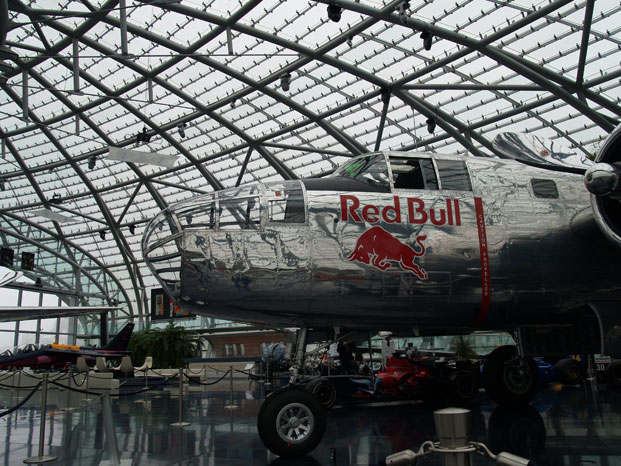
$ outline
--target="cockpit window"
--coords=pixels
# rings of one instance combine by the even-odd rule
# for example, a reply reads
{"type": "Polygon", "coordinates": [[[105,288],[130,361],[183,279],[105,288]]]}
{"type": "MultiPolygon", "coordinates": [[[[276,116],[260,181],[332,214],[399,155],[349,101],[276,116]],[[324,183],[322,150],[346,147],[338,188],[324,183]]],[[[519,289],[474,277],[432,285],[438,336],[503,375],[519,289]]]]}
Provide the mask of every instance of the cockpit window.
{"type": "Polygon", "coordinates": [[[390,162],[394,185],[394,189],[417,189],[415,190],[429,189],[438,190],[438,184],[432,160],[423,158],[390,157],[390,162]]]}
{"type": "Polygon", "coordinates": [[[305,223],[305,217],[304,201],[302,188],[298,182],[278,182],[280,183],[266,184],[266,193],[268,201],[268,220],[271,222],[288,223],[305,223]]]}
{"type": "Polygon", "coordinates": [[[219,205],[219,226],[220,230],[258,229],[260,222],[260,206],[258,197],[248,197],[250,198],[232,199],[228,199],[220,200],[219,205]]]}
{"type": "Polygon", "coordinates": [[[441,185],[441,189],[446,190],[468,191],[472,190],[469,174],[465,162],[457,160],[436,159],[441,185]]]}
{"type": "Polygon", "coordinates": [[[333,176],[348,178],[354,179],[377,187],[382,187],[389,190],[389,177],[386,162],[383,154],[372,154],[355,158],[338,169],[333,176]]]}

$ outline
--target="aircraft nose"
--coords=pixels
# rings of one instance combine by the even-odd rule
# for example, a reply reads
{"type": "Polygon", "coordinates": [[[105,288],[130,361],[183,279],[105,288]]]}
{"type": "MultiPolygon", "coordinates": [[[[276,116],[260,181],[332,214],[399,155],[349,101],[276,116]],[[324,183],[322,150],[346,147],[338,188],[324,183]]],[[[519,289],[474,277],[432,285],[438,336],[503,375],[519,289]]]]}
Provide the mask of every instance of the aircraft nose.
{"type": "Polygon", "coordinates": [[[262,187],[258,182],[237,188],[231,188],[198,196],[172,205],[158,214],[146,227],[142,242],[143,257],[151,271],[166,290],[169,296],[175,300],[180,296],[182,263],[184,248],[184,237],[191,231],[201,230],[201,238],[218,229],[233,230],[258,227],[259,222],[259,197],[262,187]]]}

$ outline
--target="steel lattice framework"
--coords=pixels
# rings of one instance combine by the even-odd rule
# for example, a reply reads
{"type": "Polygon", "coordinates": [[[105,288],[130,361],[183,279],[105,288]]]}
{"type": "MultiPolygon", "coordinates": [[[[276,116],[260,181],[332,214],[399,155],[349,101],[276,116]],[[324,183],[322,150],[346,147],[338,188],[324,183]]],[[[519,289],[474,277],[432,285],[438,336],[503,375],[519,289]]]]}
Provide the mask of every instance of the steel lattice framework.
{"type": "Polygon", "coordinates": [[[141,227],[169,203],[250,181],[300,178],[328,173],[349,156],[375,150],[422,150],[496,157],[491,141],[501,131],[529,132],[591,155],[621,118],[621,3],[616,0],[555,0],[530,2],[518,0],[399,1],[297,0],[168,0],[46,1],[0,0],[3,47],[15,53],[6,57],[0,78],[0,137],[2,142],[0,210],[3,244],[29,244],[52,254],[40,254],[37,266],[41,273],[62,255],[71,272],[89,276],[98,292],[127,305],[126,314],[143,315],[146,289],[156,284],[143,264],[140,251],[141,227]],[[179,157],[172,168],[106,159],[110,146],[179,157]],[[38,215],[43,207],[69,217],[72,221],[60,223],[38,215]]]}

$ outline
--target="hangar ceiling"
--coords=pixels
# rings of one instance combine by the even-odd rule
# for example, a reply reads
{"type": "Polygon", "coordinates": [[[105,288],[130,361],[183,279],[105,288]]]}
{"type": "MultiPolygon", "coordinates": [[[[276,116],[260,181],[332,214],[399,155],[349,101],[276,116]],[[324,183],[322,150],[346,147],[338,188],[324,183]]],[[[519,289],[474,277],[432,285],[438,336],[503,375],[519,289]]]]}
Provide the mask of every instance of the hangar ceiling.
{"type": "Polygon", "coordinates": [[[141,260],[140,243],[144,225],[166,205],[195,195],[251,181],[286,179],[327,174],[350,156],[373,150],[421,150],[495,157],[491,141],[501,131],[527,132],[592,155],[621,117],[621,6],[618,1],[428,0],[395,1],[377,0],[106,0],[0,0],[3,40],[0,88],[0,209],[2,244],[38,252],[34,274],[51,284],[61,256],[67,270],[101,278],[100,286],[64,281],[125,303],[127,312],[136,315],[143,311],[145,291],[156,283],[141,260]],[[110,147],[143,152],[133,163],[110,159],[110,147]]]}

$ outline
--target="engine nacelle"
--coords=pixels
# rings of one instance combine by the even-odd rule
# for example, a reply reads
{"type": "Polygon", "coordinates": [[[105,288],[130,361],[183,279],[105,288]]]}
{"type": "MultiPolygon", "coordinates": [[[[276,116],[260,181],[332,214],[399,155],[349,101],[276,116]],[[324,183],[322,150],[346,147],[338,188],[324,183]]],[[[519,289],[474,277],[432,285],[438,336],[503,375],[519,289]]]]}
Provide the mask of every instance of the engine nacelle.
{"type": "Polygon", "coordinates": [[[584,179],[585,185],[591,193],[591,201],[595,219],[599,227],[608,239],[621,248],[621,124],[607,137],[596,158],[595,165],[587,169],[584,179]]]}

